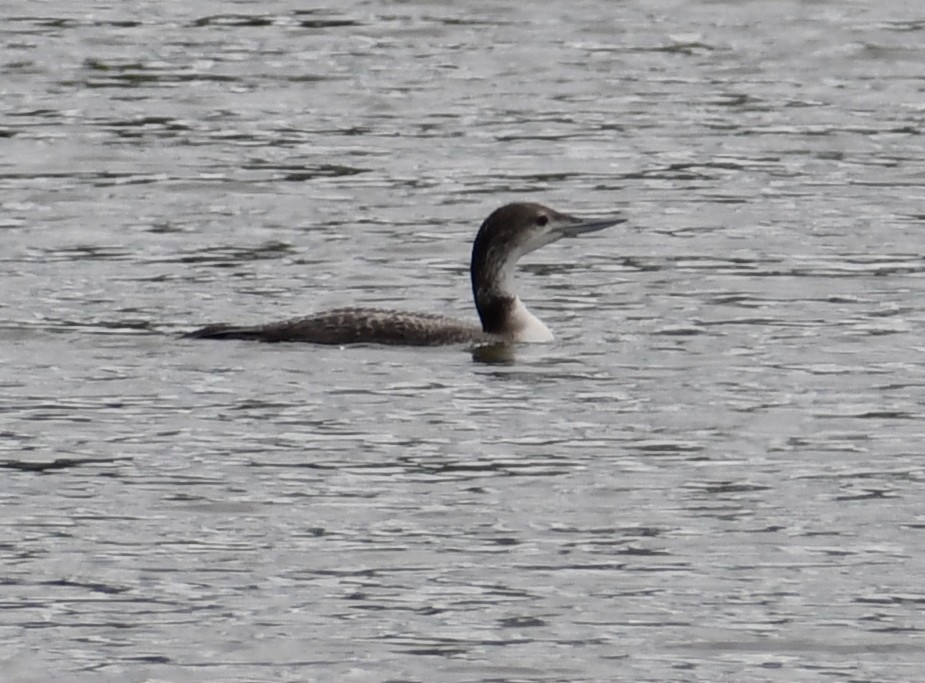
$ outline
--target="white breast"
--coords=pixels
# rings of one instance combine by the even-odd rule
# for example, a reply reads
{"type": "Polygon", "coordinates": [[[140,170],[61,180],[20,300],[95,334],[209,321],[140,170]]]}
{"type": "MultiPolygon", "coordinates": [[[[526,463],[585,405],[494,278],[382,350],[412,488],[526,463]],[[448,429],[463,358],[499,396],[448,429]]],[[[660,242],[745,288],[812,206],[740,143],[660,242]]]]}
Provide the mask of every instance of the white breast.
{"type": "Polygon", "coordinates": [[[545,324],[530,312],[518,297],[515,297],[515,305],[511,315],[511,324],[509,328],[513,330],[514,341],[530,343],[544,343],[552,341],[554,337],[545,324]]]}

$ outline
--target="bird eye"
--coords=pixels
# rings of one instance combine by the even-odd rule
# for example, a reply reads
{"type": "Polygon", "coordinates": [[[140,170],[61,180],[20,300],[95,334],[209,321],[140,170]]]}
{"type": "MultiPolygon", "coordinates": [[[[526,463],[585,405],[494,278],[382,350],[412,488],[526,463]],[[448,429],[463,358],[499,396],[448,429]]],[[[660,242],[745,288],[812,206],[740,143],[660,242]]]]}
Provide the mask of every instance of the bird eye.
{"type": "Polygon", "coordinates": [[[549,220],[548,216],[544,215],[541,215],[537,217],[535,222],[539,226],[544,226],[548,224],[549,220]]]}

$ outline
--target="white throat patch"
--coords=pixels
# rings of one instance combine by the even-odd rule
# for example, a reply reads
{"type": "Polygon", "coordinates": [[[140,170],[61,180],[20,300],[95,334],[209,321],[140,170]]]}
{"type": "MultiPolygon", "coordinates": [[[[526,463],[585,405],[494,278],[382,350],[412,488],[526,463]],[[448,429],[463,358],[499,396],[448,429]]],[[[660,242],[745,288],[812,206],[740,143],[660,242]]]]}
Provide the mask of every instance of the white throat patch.
{"type": "Polygon", "coordinates": [[[515,305],[511,314],[510,327],[513,332],[513,340],[518,342],[535,343],[544,343],[552,341],[554,337],[545,324],[529,311],[519,298],[515,296],[515,305]]]}

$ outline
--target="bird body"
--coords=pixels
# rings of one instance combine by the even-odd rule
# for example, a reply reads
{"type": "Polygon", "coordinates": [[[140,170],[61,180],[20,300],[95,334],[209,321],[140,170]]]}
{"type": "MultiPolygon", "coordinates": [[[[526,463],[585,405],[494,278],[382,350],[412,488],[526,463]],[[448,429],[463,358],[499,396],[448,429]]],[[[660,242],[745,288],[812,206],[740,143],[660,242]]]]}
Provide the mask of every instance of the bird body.
{"type": "Polygon", "coordinates": [[[427,346],[462,343],[507,342],[549,342],[554,337],[547,327],[529,311],[514,291],[513,276],[517,262],[524,255],[556,240],[599,230],[625,221],[620,216],[588,222],[538,204],[516,203],[497,208],[481,225],[473,244],[470,273],[473,295],[481,326],[477,326],[442,315],[369,308],[340,308],[303,317],[257,325],[213,324],[188,333],[186,337],[202,339],[235,339],[268,342],[303,342],[341,345],[359,343],[371,343],[391,345],[427,346]]]}

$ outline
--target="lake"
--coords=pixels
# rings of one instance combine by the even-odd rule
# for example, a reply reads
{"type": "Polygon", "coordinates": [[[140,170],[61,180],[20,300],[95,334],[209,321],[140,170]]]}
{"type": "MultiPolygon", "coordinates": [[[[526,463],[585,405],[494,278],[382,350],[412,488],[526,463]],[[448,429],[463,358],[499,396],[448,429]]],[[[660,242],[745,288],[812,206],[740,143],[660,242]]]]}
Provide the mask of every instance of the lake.
{"type": "Polygon", "coordinates": [[[3,532],[0,560],[0,663],[4,681],[462,683],[804,681],[909,682],[925,669],[925,15],[914,2],[496,2],[350,1],[321,7],[295,2],[34,3],[8,2],[0,35],[0,453],[3,532]],[[354,304],[437,312],[475,321],[467,273],[472,238],[485,215],[511,201],[536,201],[584,217],[623,213],[628,223],[531,253],[517,273],[520,295],[557,336],[553,344],[519,346],[496,363],[465,348],[332,347],[182,339],[181,334],[209,322],[256,323],[354,304]]]}

